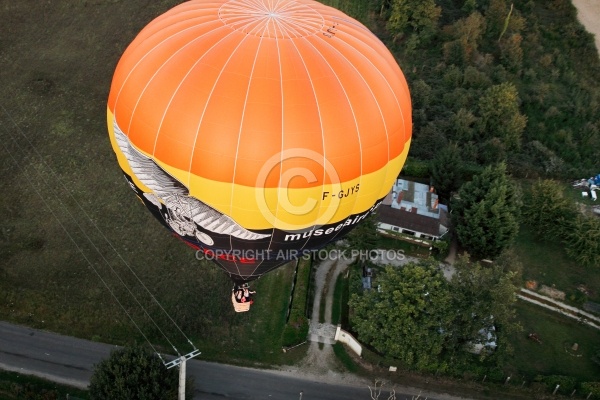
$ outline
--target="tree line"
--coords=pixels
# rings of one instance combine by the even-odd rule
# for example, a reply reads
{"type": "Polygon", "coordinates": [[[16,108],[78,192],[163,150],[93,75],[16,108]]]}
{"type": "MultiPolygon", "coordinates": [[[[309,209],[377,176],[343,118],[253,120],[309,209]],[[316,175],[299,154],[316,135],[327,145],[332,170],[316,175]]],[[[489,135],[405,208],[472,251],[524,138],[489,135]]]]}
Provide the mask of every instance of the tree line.
{"type": "MultiPolygon", "coordinates": [[[[504,358],[510,351],[510,343],[501,343],[502,352],[481,356],[488,361],[478,365],[462,350],[469,342],[478,341],[490,315],[503,332],[497,337],[502,341],[507,330],[518,329],[512,318],[520,267],[507,250],[517,234],[521,223],[528,224],[549,237],[558,238],[565,246],[566,251],[579,262],[590,267],[600,265],[600,220],[584,215],[553,179],[575,179],[598,174],[600,138],[600,62],[593,38],[577,20],[575,8],[569,0],[370,0],[357,16],[379,35],[393,51],[409,82],[413,104],[413,141],[403,175],[431,180],[443,202],[450,203],[454,232],[460,243],[475,259],[493,258],[495,264],[485,267],[464,257],[456,264],[457,274],[450,280],[444,279],[436,266],[411,264],[401,269],[386,268],[376,279],[382,290],[361,291],[358,287],[350,301],[352,330],[373,349],[417,370],[459,372],[475,368],[501,369],[504,358]],[[523,193],[513,178],[542,179],[523,193]]],[[[369,246],[370,238],[363,235],[356,245],[369,246]]],[[[345,1],[349,13],[353,1],[345,1]]]]}
{"type": "Polygon", "coordinates": [[[577,21],[575,9],[569,0],[536,1],[532,0],[370,0],[366,1],[326,0],[325,4],[330,4],[359,18],[380,36],[393,51],[408,80],[413,100],[414,134],[406,174],[430,178],[448,194],[489,164],[505,162],[509,173],[515,177],[572,178],[597,173],[600,142],[600,65],[592,35],[577,21]],[[448,154],[441,154],[446,150],[453,153],[453,163],[446,163],[448,154]],[[453,175],[454,179],[442,178],[444,174],[453,175]]]}

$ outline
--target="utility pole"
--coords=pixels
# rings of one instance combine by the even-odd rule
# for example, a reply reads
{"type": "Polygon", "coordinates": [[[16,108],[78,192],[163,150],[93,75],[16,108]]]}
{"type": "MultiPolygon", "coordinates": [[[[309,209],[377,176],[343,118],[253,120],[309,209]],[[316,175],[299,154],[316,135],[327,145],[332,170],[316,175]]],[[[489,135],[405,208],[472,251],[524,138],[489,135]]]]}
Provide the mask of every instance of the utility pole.
{"type": "Polygon", "coordinates": [[[174,367],[179,365],[180,369],[179,376],[179,381],[178,400],[185,400],[185,393],[186,371],[186,363],[187,359],[193,358],[201,354],[199,350],[195,349],[189,353],[164,364],[167,369],[174,367]]]}
{"type": "Polygon", "coordinates": [[[183,355],[180,359],[181,360],[180,364],[179,379],[179,389],[178,400],[185,400],[186,370],[186,359],[183,355]]]}

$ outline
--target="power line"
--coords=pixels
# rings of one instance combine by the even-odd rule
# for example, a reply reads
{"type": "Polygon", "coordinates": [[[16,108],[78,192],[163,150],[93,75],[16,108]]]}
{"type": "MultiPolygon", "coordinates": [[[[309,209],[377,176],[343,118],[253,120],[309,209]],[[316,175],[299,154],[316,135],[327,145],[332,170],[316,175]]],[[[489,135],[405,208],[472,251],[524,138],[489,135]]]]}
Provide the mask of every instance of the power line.
{"type": "MultiPolygon", "coordinates": [[[[195,345],[191,341],[147,287],[102,231],[98,227],[80,204],[69,191],[62,181],[47,162],[43,158],[26,134],[22,130],[3,105],[0,104],[0,107],[21,135],[27,140],[33,151],[37,155],[53,176],[56,181],[61,185],[85,216],[100,234],[105,241],[115,253],[155,302],[192,347],[196,349],[195,345]]],[[[51,191],[83,234],[109,267],[112,272],[119,280],[159,331],[175,351],[178,355],[179,352],[155,321],[149,314],[144,307],[108,261],[100,251],[94,242],[87,234],[84,229],[61,200],[59,195],[51,191]]],[[[34,188],[46,206],[48,207],[63,229],[67,232],[65,227],[46,201],[38,190],[34,188]]],[[[15,138],[11,139],[24,154],[28,153],[19,144],[15,138]]],[[[3,147],[7,150],[18,167],[21,168],[17,161],[3,142],[3,147]]],[[[83,250],[77,245],[78,250],[83,254],[83,250]]],[[[43,177],[40,172],[36,171],[41,178],[43,181],[43,177]]],[[[116,295],[109,289],[114,298],[116,299],[116,295]]],[[[70,240],[75,241],[69,233],[70,240]]],[[[94,271],[100,276],[97,270],[94,267],[94,271]]],[[[89,260],[85,257],[90,265],[89,260]]],[[[103,281],[106,287],[106,282],[103,281]]]]}
{"type": "MultiPolygon", "coordinates": [[[[38,196],[39,196],[46,207],[56,220],[72,242],[76,248],[104,285],[117,302],[122,309],[152,348],[154,352],[160,355],[129,313],[99,273],[92,263],[87,257],[80,246],[77,243],[61,221],[36,187],[32,183],[31,186],[38,196]]],[[[19,169],[24,170],[7,147],[4,141],[0,141],[3,147],[8,153],[19,169]]]]}
{"type": "Polygon", "coordinates": [[[62,181],[48,164],[41,156],[41,155],[27,136],[1,104],[0,106],[11,121],[30,145],[35,153],[39,157],[58,183],[62,186],[81,211],[94,227],[100,234],[104,240],[117,255],[118,257],[125,265],[150,296],[152,300],[156,303],[192,347],[196,349],[195,345],[191,341],[156,298],[143,282],[133,270],[128,262],[123,258],[118,250],[114,247],[112,243],[93,221],[74,196],[72,196],[62,181]]]}

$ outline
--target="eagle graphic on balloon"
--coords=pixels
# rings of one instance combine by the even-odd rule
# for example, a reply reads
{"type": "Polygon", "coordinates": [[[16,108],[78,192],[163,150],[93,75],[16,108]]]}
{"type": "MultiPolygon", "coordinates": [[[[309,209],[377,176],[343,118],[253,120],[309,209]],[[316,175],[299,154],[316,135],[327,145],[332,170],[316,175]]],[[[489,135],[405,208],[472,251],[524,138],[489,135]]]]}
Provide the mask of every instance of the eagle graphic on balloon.
{"type": "Polygon", "coordinates": [[[132,189],[153,215],[170,231],[194,249],[212,257],[234,282],[232,301],[236,311],[247,311],[253,299],[247,283],[290,261],[301,252],[318,249],[341,238],[374,211],[388,193],[407,158],[412,132],[411,102],[407,82],[393,55],[367,27],[340,11],[311,0],[194,0],[178,5],[149,23],[126,49],[116,67],[109,94],[107,112],[109,136],[119,165],[132,189]]]}

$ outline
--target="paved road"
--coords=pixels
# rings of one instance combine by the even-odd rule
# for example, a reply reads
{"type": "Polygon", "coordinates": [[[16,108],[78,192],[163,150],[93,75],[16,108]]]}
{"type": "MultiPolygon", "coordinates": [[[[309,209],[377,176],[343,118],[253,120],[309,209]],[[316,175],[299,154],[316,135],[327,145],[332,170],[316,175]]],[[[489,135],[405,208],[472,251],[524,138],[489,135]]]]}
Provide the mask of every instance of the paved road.
{"type": "Polygon", "coordinates": [[[19,371],[73,386],[85,388],[93,370],[93,365],[109,355],[114,346],[62,336],[11,324],[0,322],[0,368],[13,371],[19,371]]]}
{"type": "MultiPolygon", "coordinates": [[[[6,323],[0,321],[0,368],[38,376],[57,382],[85,388],[92,374],[93,366],[109,355],[114,346],[69,337],[6,323]]],[[[241,400],[276,399],[299,399],[302,390],[302,400],[361,400],[370,398],[367,387],[336,385],[301,378],[282,373],[204,362],[194,359],[187,362],[188,375],[194,376],[196,390],[195,399],[216,400],[230,399],[241,400]]],[[[398,399],[411,399],[411,394],[397,396],[398,399]]]]}

